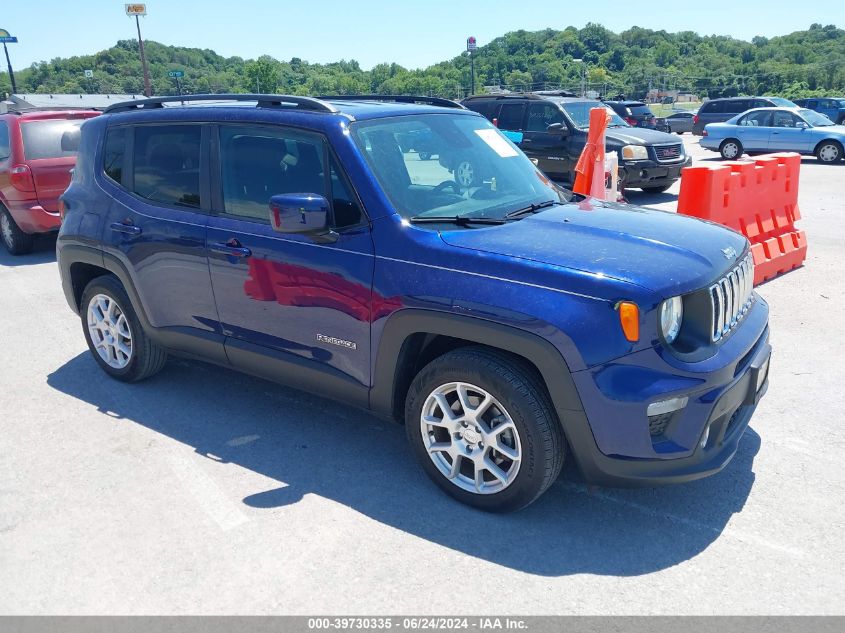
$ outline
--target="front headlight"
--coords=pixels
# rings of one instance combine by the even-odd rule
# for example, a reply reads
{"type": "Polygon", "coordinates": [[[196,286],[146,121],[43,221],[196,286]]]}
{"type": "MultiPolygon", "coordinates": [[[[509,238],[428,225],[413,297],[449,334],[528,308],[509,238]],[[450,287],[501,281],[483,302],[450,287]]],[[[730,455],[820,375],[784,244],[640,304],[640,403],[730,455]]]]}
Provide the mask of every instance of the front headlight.
{"type": "Polygon", "coordinates": [[[663,302],[660,309],[660,325],[662,334],[667,343],[672,344],[677,337],[681,328],[683,317],[683,303],[681,297],[674,297],[663,302]]]}
{"type": "Polygon", "coordinates": [[[622,158],[625,160],[647,160],[648,156],[647,147],[640,145],[627,145],[622,148],[622,158]]]}

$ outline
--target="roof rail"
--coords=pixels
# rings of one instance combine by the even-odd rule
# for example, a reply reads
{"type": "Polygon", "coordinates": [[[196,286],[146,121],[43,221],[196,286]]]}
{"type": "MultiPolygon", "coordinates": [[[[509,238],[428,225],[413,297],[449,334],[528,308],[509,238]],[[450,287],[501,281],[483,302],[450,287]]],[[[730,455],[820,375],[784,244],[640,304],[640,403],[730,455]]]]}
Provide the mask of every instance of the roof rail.
{"type": "Polygon", "coordinates": [[[504,100],[509,99],[520,99],[539,100],[544,98],[536,93],[528,92],[522,92],[518,93],[514,92],[515,93],[499,94],[488,94],[474,95],[467,97],[464,101],[479,99],[493,99],[497,100],[502,99],[504,100]]]}
{"type": "Polygon", "coordinates": [[[195,94],[197,95],[167,96],[157,97],[117,103],[106,108],[104,112],[109,113],[129,111],[139,109],[150,109],[163,108],[165,103],[188,102],[223,102],[227,101],[244,102],[257,102],[256,108],[284,108],[297,109],[317,112],[336,113],[340,111],[330,104],[315,98],[309,97],[285,95],[251,94],[195,94]]]}
{"type": "Polygon", "coordinates": [[[461,104],[455,101],[443,98],[436,97],[409,95],[335,95],[333,96],[319,96],[317,99],[328,101],[387,101],[400,103],[417,104],[423,104],[450,108],[465,109],[461,104]]]}

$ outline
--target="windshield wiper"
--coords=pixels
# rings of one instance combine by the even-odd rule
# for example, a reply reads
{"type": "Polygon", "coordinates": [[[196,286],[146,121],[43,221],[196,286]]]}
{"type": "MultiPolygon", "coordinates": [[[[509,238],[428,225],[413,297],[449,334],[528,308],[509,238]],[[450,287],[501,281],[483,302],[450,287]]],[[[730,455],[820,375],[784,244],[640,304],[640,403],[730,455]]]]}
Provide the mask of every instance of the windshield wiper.
{"type": "Polygon", "coordinates": [[[408,219],[410,223],[453,223],[462,226],[473,224],[492,225],[499,225],[503,224],[507,221],[503,219],[454,215],[455,216],[414,216],[408,219]]]}
{"type": "Polygon", "coordinates": [[[521,217],[528,214],[536,213],[545,208],[562,204],[564,203],[554,200],[549,200],[544,202],[533,204],[527,206],[510,212],[505,215],[505,219],[512,219],[521,217]]]}

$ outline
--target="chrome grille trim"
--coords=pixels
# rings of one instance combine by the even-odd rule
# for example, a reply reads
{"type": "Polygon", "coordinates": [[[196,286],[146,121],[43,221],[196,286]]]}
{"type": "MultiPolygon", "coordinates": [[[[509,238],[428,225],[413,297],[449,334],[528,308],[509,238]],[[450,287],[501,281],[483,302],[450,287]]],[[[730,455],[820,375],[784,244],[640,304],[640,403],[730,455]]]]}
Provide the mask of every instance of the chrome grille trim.
{"type": "Polygon", "coordinates": [[[677,162],[685,158],[685,153],[683,148],[683,144],[667,144],[665,145],[655,145],[654,147],[655,157],[658,162],[663,163],[677,162]]]}
{"type": "Polygon", "coordinates": [[[753,291],[753,275],[754,271],[752,254],[748,253],[739,264],[711,286],[709,290],[712,311],[711,336],[713,342],[718,341],[735,327],[739,323],[749,310],[754,298],[753,291]]]}

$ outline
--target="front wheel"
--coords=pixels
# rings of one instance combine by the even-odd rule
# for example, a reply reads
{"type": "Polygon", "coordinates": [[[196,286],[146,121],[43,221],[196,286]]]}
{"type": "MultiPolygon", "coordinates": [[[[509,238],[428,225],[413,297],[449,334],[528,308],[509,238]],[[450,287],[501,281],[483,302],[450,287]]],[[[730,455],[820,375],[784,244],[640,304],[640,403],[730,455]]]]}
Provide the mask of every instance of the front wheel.
{"type": "Polygon", "coordinates": [[[34,243],[34,236],[26,233],[21,230],[8,211],[0,206],[0,236],[8,252],[12,255],[21,255],[30,253],[33,249],[34,243]]]}
{"type": "Polygon", "coordinates": [[[146,335],[125,290],[118,280],[111,276],[102,276],[91,281],[83,292],[80,308],[83,331],[90,350],[98,364],[110,376],[123,382],[135,382],[151,376],[161,370],[167,359],[166,352],[146,335]]]}
{"type": "Polygon", "coordinates": [[[730,160],[738,158],[742,155],[743,151],[742,145],[739,140],[733,139],[727,139],[721,143],[719,150],[723,159],[730,160]]]}
{"type": "Polygon", "coordinates": [[[672,184],[668,185],[651,187],[643,187],[642,190],[643,192],[651,194],[659,194],[664,192],[671,188],[672,184]]]}
{"type": "Polygon", "coordinates": [[[834,163],[842,158],[842,146],[838,143],[834,141],[824,141],[816,148],[816,156],[820,162],[827,163],[834,163]]]}
{"type": "Polygon", "coordinates": [[[530,367],[518,358],[486,348],[470,347],[447,353],[427,365],[414,379],[406,399],[405,420],[407,434],[413,451],[428,475],[446,493],[464,503],[486,511],[507,512],[525,507],[538,498],[559,475],[564,459],[564,441],[559,422],[543,386],[530,367]]]}

